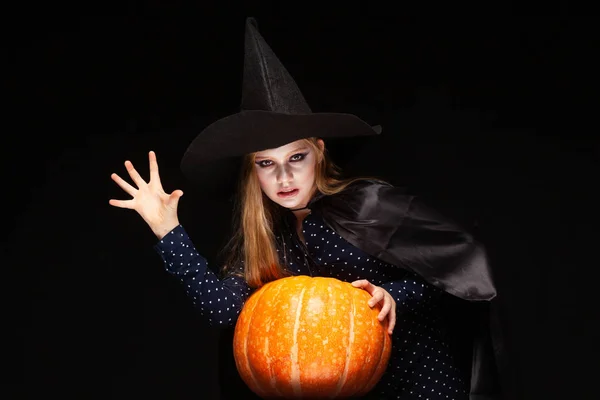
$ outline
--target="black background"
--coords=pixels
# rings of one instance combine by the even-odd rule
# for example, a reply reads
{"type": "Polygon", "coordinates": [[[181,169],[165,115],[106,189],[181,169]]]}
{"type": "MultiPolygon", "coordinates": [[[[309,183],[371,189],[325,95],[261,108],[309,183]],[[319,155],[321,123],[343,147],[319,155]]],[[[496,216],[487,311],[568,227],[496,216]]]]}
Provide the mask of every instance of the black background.
{"type": "Polygon", "coordinates": [[[201,126],[236,111],[239,104],[245,16],[256,16],[261,32],[297,82],[314,111],[348,111],[384,128],[383,136],[351,154],[336,150],[340,160],[350,161],[348,173],[375,174],[411,188],[466,225],[487,245],[499,290],[511,367],[511,399],[595,399],[597,373],[596,268],[598,186],[597,61],[598,37],[596,18],[576,17],[481,17],[413,19],[393,11],[372,13],[353,6],[321,16],[258,7],[167,5],[155,1],[97,7],[55,3],[36,9],[22,8],[5,13],[5,108],[2,153],[4,214],[2,239],[7,303],[18,346],[5,342],[10,352],[17,350],[16,387],[23,397],[57,395],[67,398],[226,398],[231,389],[228,360],[220,351],[227,339],[202,324],[175,282],[168,277],[152,247],[156,239],[136,212],[109,207],[109,198],[126,198],[110,178],[112,171],[127,176],[122,163],[128,158],[147,177],[147,151],[156,150],[165,190],[183,189],[179,216],[201,253],[211,260],[227,234],[230,207],[188,184],[179,171],[179,159],[195,134],[175,133],[191,119],[201,126]]]}

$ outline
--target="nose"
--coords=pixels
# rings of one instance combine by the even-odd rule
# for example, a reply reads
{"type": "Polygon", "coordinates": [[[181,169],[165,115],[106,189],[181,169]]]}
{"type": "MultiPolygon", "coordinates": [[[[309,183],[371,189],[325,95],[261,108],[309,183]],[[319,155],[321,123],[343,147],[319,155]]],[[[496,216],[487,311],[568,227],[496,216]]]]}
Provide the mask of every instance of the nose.
{"type": "Polygon", "coordinates": [[[285,166],[279,166],[277,171],[277,175],[276,176],[278,184],[286,184],[290,183],[293,179],[293,175],[289,168],[290,167],[283,165],[285,166]]]}

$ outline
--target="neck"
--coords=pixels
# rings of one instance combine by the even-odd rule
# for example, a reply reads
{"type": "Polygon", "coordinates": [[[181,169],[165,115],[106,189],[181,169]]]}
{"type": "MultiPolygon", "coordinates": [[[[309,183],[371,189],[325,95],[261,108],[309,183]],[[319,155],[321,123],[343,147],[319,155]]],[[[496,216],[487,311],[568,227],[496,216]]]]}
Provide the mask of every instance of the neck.
{"type": "MultiPolygon", "coordinates": [[[[311,211],[309,208],[310,204],[310,200],[306,206],[293,209],[289,209],[296,217],[299,222],[301,222],[305,217],[311,213],[311,211]]],[[[313,198],[317,190],[316,184],[312,189],[310,198],[313,198]]]]}
{"type": "Polygon", "coordinates": [[[308,205],[300,208],[293,209],[289,209],[293,212],[294,212],[302,210],[308,209],[308,205]]]}
{"type": "Polygon", "coordinates": [[[298,221],[301,222],[305,217],[311,213],[311,210],[307,207],[302,207],[304,208],[292,209],[291,210],[292,212],[298,221]]]}

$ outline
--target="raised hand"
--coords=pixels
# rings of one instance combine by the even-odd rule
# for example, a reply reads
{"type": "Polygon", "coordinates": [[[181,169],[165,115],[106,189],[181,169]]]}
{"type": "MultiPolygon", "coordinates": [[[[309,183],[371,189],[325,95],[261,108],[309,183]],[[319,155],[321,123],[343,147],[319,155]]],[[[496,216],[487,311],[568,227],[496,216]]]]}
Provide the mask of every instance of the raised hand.
{"type": "Polygon", "coordinates": [[[181,190],[176,190],[169,194],[164,191],[160,179],[158,165],[155,153],[151,151],[149,152],[150,180],[147,182],[143,180],[130,161],[125,161],[125,165],[126,169],[137,188],[131,185],[115,173],[111,174],[111,179],[117,183],[122,189],[132,197],[132,199],[126,200],[109,199],[109,204],[116,207],[135,210],[144,220],[159,240],[179,224],[177,213],[177,208],[179,200],[183,193],[181,190]]]}
{"type": "Polygon", "coordinates": [[[391,335],[395,326],[396,320],[396,303],[393,297],[384,289],[371,283],[365,279],[354,281],[351,284],[355,287],[361,288],[367,291],[372,296],[368,303],[369,307],[373,308],[377,303],[382,303],[382,308],[378,316],[378,320],[383,321],[388,316],[388,333],[391,335]]]}

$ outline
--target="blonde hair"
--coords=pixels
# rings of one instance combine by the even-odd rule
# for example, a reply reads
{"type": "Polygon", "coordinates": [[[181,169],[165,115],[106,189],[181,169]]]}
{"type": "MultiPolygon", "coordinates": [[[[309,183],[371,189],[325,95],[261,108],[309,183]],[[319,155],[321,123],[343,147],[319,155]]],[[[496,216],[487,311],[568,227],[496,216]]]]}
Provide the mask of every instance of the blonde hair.
{"type": "MultiPolygon", "coordinates": [[[[254,163],[256,152],[245,156],[243,161],[235,210],[237,218],[235,231],[227,247],[228,254],[224,273],[242,276],[252,288],[257,288],[269,282],[289,275],[284,266],[280,265],[275,238],[274,223],[279,217],[279,206],[267,197],[262,190],[255,169],[254,163]],[[239,267],[243,262],[243,269],[239,267]]],[[[353,182],[362,178],[340,179],[340,170],[329,158],[326,150],[320,146],[317,138],[302,139],[316,153],[315,178],[316,191],[328,195],[339,193],[353,182]]]]}

